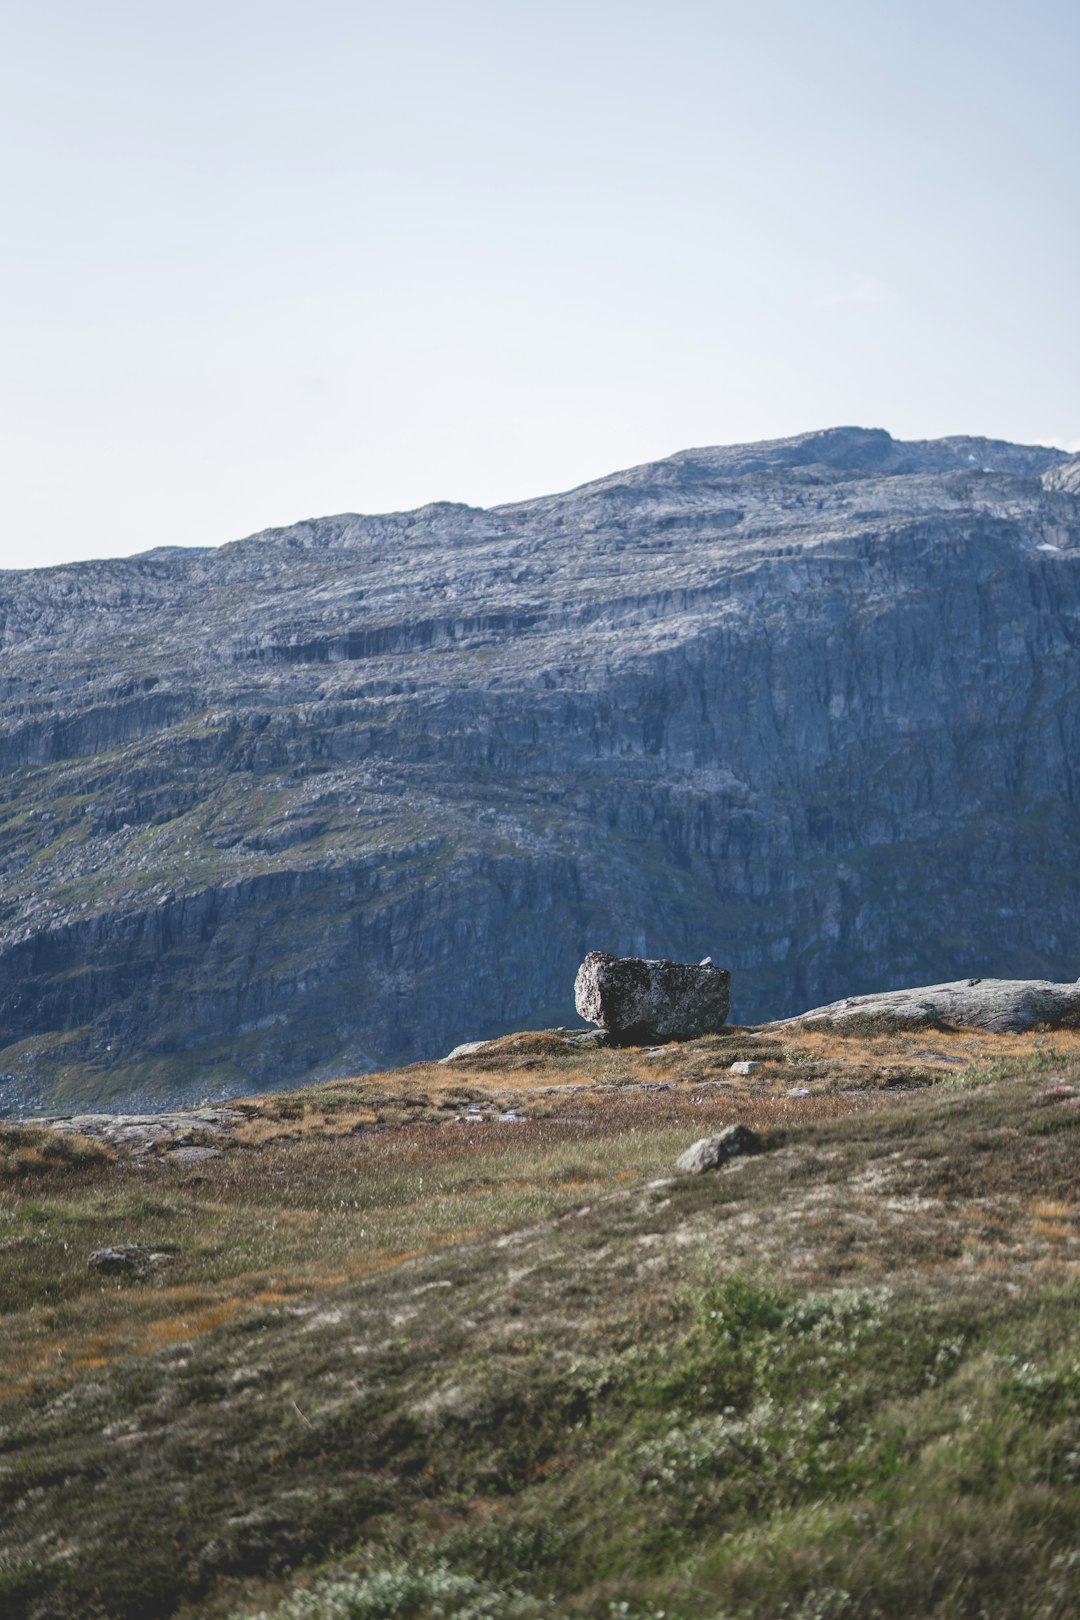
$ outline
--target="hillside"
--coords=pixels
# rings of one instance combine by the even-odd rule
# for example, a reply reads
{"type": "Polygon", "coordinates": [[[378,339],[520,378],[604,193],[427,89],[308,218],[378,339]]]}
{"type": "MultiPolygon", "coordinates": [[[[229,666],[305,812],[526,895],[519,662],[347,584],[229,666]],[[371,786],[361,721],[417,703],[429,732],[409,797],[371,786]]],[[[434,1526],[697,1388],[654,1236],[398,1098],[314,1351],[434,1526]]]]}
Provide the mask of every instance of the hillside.
{"type": "Polygon", "coordinates": [[[1080,898],[1080,498],[1072,464],[1059,452],[963,438],[903,445],[879,430],[837,429],[776,443],[688,452],[558,495],[486,512],[448,504],[382,517],[340,516],[299,524],[218,548],[7,574],[0,579],[0,1109],[159,1106],[373,1069],[442,1052],[459,1040],[572,1017],[567,988],[586,949],[720,961],[734,970],[736,1019],[774,1017],[885,983],[927,983],[971,973],[1070,980],[1080,972],[1074,923],[1080,898]]]}
{"type": "Polygon", "coordinates": [[[1080,1031],[1005,1034],[948,1028],[867,1037],[792,1026],[782,1031],[736,1030],[657,1050],[572,1047],[560,1030],[510,1036],[464,1059],[254,1098],[165,1120],[84,1122],[91,1135],[33,1125],[0,1126],[0,1606],[9,1620],[223,1620],[270,1612],[282,1620],[613,1620],[911,1620],[1069,1620],[1080,1604],[1080,1373],[1075,1340],[1080,1232],[1080,1031]],[[759,1151],[704,1175],[676,1175],[673,1161],[692,1140],[736,1121],[757,1132],[759,1151]],[[121,1261],[90,1265],[108,1247],[121,1261]]]}

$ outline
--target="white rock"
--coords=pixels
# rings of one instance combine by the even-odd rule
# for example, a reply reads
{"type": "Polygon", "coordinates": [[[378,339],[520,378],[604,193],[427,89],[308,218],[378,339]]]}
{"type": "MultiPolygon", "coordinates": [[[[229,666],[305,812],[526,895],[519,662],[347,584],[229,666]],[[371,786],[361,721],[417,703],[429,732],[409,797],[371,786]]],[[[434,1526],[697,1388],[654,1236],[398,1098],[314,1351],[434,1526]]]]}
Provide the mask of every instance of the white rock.
{"type": "Polygon", "coordinates": [[[481,1040],[459,1044],[445,1057],[438,1061],[446,1063],[472,1055],[490,1043],[489,1041],[481,1040]]]}
{"type": "Polygon", "coordinates": [[[675,1169],[685,1173],[699,1173],[720,1167],[730,1159],[740,1155],[760,1151],[761,1141],[755,1132],[740,1124],[736,1124],[696,1142],[675,1161],[675,1169]]]}

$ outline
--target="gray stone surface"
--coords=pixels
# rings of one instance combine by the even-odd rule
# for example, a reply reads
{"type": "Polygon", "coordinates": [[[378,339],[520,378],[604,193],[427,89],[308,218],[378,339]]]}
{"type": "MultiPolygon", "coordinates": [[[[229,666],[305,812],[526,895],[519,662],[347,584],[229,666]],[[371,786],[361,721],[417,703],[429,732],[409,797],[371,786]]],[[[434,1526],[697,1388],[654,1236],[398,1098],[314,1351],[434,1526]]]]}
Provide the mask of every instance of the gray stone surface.
{"type": "Polygon", "coordinates": [[[154,1114],[91,1113],[41,1119],[37,1122],[63,1133],[89,1137],[137,1154],[148,1151],[188,1150],[204,1157],[215,1139],[230,1144],[234,1137],[234,1127],[244,1116],[240,1110],[226,1106],[212,1106],[173,1112],[165,1111],[154,1114]],[[195,1143],[195,1136],[210,1138],[211,1142],[195,1143]]]}
{"type": "Polygon", "coordinates": [[[720,1167],[734,1157],[761,1151],[762,1143],[760,1137],[750,1129],[740,1124],[736,1124],[696,1142],[674,1161],[676,1170],[685,1173],[700,1173],[720,1167]]]}
{"type": "Polygon", "coordinates": [[[799,1024],[856,1032],[915,1028],[942,1024],[981,1028],[998,1032],[1021,1032],[1043,1024],[1049,1027],[1080,1027],[1080,982],[1066,984],[1044,981],[986,979],[977,977],[948,983],[848,998],[801,1014],[799,1024]]]}
{"type": "Polygon", "coordinates": [[[623,958],[595,951],[586,955],[575,980],[575,1006],[581,1017],[592,1022],[615,1041],[643,1045],[656,1040],[687,1040],[722,1028],[727,1017],[730,995],[730,973],[717,967],[653,959],[623,958]]]}
{"type": "Polygon", "coordinates": [[[1058,490],[1080,495],[1080,456],[1074,456],[1068,460],[1057,464],[1044,475],[1043,480],[1045,487],[1051,491],[1058,490]]]}
{"type": "Polygon", "coordinates": [[[889,983],[951,980],[976,961],[987,974],[1048,978],[1080,974],[1076,922],[1080,907],[1080,501],[1063,453],[966,438],[911,444],[852,427],[766,444],[692,450],[561,494],[487,511],[442,503],[411,513],[320,518],[213,549],[5,573],[0,580],[0,1112],[109,1105],[133,1113],[443,1054],[461,1037],[570,1022],[573,975],[587,948],[697,962],[708,951],[734,971],[733,1019],[755,1023],[889,983]]]}
{"type": "Polygon", "coordinates": [[[472,1056],[489,1043],[483,1040],[475,1040],[461,1043],[453,1048],[440,1062],[447,1063],[466,1057],[472,1056]]]}
{"type": "Polygon", "coordinates": [[[176,1258],[176,1251],[156,1251],[144,1245],[128,1243],[99,1249],[91,1253],[88,1260],[88,1269],[105,1276],[115,1276],[124,1275],[138,1277],[150,1275],[176,1258]]]}

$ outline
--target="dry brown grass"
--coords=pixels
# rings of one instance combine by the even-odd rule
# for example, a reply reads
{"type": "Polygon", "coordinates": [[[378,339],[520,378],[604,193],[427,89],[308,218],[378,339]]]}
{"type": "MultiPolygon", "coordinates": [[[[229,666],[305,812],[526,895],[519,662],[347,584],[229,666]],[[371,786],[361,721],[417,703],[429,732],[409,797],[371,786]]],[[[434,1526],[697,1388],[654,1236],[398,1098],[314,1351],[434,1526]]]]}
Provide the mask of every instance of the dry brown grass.
{"type": "MultiPolygon", "coordinates": [[[[355,1133],[357,1110],[348,1104],[348,1085],[336,1083],[326,1104],[309,1096],[295,1118],[280,1120],[279,1108],[295,1109],[295,1099],[268,1098],[265,1116],[254,1103],[223,1157],[183,1169],[106,1152],[70,1162],[60,1182],[50,1159],[24,1166],[17,1193],[0,1194],[0,1221],[7,1211],[18,1228],[27,1270],[21,1286],[9,1268],[10,1297],[0,1333],[0,1396],[24,1396],[40,1383],[55,1387],[86,1368],[198,1338],[262,1302],[318,1294],[451,1245],[483,1230],[543,1215],[572,1197],[598,1197],[663,1166],[666,1144],[739,1120],[770,1132],[800,1121],[823,1123],[880,1103],[880,1099],[827,1093],[796,1099],[744,1085],[720,1089],[680,1085],[664,1091],[593,1083],[588,1091],[557,1094],[550,1111],[515,1122],[498,1122],[506,1091],[499,1073],[491,1089],[469,1088],[486,1109],[483,1120],[458,1118],[355,1133]],[[177,1242],[181,1252],[160,1274],[143,1282],[99,1278],[85,1269],[90,1249],[122,1241],[177,1242]]],[[[402,1075],[356,1082],[401,1092],[402,1075]]],[[[447,1078],[442,1084],[457,1096],[461,1085],[447,1078]]]]}
{"type": "MultiPolygon", "coordinates": [[[[663,1051],[570,1051],[551,1032],[494,1043],[474,1058],[249,1100],[221,1156],[185,1166],[160,1153],[51,1159],[40,1145],[0,1191],[0,1347],[5,1385],[0,1421],[20,1473],[10,1545],[38,1533],[53,1582],[106,1566],[128,1517],[179,1527],[165,1580],[174,1594],[218,1568],[223,1524],[235,1539],[229,1567],[255,1570],[354,1542],[368,1515],[381,1513],[377,1535],[472,1533],[518,1512],[504,1481],[520,1479],[528,1493],[552,1491],[552,1522],[575,1524],[581,1502],[559,1506],[560,1479],[595,1466],[567,1390],[587,1405],[625,1363],[685,1327],[686,1293],[719,1274],[782,1279],[788,1290],[874,1291],[914,1302],[894,1336],[901,1349],[929,1312],[946,1360],[982,1311],[990,1330],[1005,1302],[1080,1279],[1080,1171],[1074,1145],[1080,1121],[1068,1084],[1080,1080],[1080,1036],[992,1037],[965,1031],[863,1039],[794,1032],[788,1040],[736,1031],[663,1051]],[[722,1176],[669,1179],[674,1156],[693,1139],[739,1119],[761,1132],[770,1151],[729,1166],[722,1176]],[[175,1260],[151,1278],[106,1280],[86,1270],[89,1250],[114,1241],[176,1246],[175,1260]],[[105,1428],[138,1437],[141,1474],[105,1428]],[[477,1449],[473,1472],[453,1473],[463,1434],[477,1449]],[[431,1425],[438,1423],[446,1478],[432,1473],[431,1425]],[[492,1485],[489,1458],[510,1443],[508,1472],[492,1485]],[[763,1064],[748,1078],[729,1074],[735,1053],[763,1064]],[[459,1387],[476,1406],[440,1406],[459,1387]],[[525,1120],[498,1120],[510,1104],[525,1120]]],[[[140,1592],[126,1596],[126,1616],[168,1612],[140,1592]]],[[[932,1390],[925,1411],[928,1456],[938,1434],[932,1390]]],[[[624,1462],[615,1457],[606,1496],[615,1502],[624,1462]]],[[[129,1580],[130,1559],[108,1579],[129,1580]]]]}
{"type": "Polygon", "coordinates": [[[104,1142],[76,1133],[62,1133],[41,1125],[0,1122],[0,1185],[40,1174],[82,1168],[88,1165],[109,1163],[116,1159],[115,1151],[104,1142]]]}
{"type": "Polygon", "coordinates": [[[718,1087],[732,1100],[780,1098],[802,1086],[817,1094],[930,1084],[972,1068],[1014,1064],[1019,1070],[1039,1052],[1053,1051],[1064,1064],[1080,1057],[1080,1030],[1010,1034],[960,1030],[861,1036],[793,1027],[780,1032],[737,1028],[692,1042],[656,1048],[575,1048],[558,1032],[527,1032],[492,1041],[474,1055],[447,1063],[415,1064],[399,1071],[333,1082],[298,1093],[267,1094],[240,1105],[246,1116],[236,1133],[239,1140],[259,1145],[280,1139],[345,1134],[449,1120],[473,1108],[487,1114],[516,1110],[536,1119],[610,1108],[613,1093],[639,1086],[718,1087]],[[762,1066],[749,1078],[731,1074],[731,1064],[748,1058],[762,1066]]]}
{"type": "MultiPolygon", "coordinates": [[[[535,1214],[580,1190],[595,1196],[643,1173],[655,1145],[686,1129],[698,1135],[738,1119],[766,1133],[817,1125],[884,1104],[891,1090],[1013,1065],[1018,1069],[1049,1052],[1065,1066],[1080,1057],[1080,1032],[998,1036],[975,1030],[866,1037],[793,1031],[781,1046],[773,1036],[737,1030],[660,1050],[568,1048],[558,1032],[532,1032],[493,1042],[471,1058],[249,1099],[224,1157],[182,1170],[135,1163],[99,1142],[31,1127],[7,1127],[0,1139],[0,1166],[11,1192],[0,1196],[0,1214],[44,1200],[46,1214],[27,1253],[28,1275],[22,1299],[10,1303],[0,1338],[4,1372],[0,1394],[25,1394],[37,1380],[64,1380],[81,1368],[205,1334],[261,1299],[313,1294],[443,1247],[496,1221],[535,1214]],[[145,1237],[145,1215],[133,1227],[109,1201],[113,1193],[161,1195],[184,1210],[182,1255],[163,1277],[139,1288],[86,1275],[90,1246],[145,1237]],[[366,1214],[362,1251],[340,1211],[360,1204],[366,1214]],[[755,1054],[762,1067],[749,1077],[731,1076],[730,1063],[755,1054]],[[69,1331],[74,1301],[83,1313],[86,1343],[69,1331]],[[200,1277],[198,1283],[172,1282],[178,1271],[200,1277]],[[497,1120],[511,1109],[527,1118],[514,1123],[497,1120]],[[623,1142],[621,1155],[598,1151],[611,1142],[623,1142]],[[77,1210],[97,1194],[100,1208],[77,1210]]],[[[1070,1212],[1042,1202],[1027,1212],[1031,1238],[1061,1254],[1075,1242],[1070,1212]]],[[[176,1225],[167,1214],[158,1224],[164,1241],[176,1225]]],[[[978,1243],[978,1264],[994,1263],[978,1243]]]]}

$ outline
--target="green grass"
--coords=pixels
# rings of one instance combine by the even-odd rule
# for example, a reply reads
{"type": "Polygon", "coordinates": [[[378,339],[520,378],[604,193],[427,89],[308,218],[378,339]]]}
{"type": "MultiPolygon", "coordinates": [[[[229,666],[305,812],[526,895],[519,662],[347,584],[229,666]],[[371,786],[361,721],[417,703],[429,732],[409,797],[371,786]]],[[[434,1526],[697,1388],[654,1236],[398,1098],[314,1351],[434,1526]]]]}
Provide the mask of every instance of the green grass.
{"type": "Polygon", "coordinates": [[[476,1491],[492,1509],[442,1536],[416,1525],[381,1525],[381,1549],[368,1545],[359,1570],[330,1575],[285,1603],[284,1616],[611,1614],[684,1616],[1069,1614],[1076,1599],[1075,1515],[1080,1503],[1077,1362],[1072,1340],[1078,1297],[1075,1287],[1041,1295],[1036,1311],[991,1307],[973,1324],[971,1297],[949,1303],[880,1289],[790,1295],[737,1274],[702,1290],[688,1302],[693,1323],[665,1345],[608,1360],[571,1363],[557,1380],[543,1380],[535,1363],[511,1386],[490,1377],[444,1405],[427,1429],[429,1452],[449,1451],[457,1465],[444,1481],[464,1520],[476,1516],[476,1491]],[[1037,1361],[1019,1359],[1015,1346],[1035,1340],[1037,1361]]]}
{"type": "MultiPolygon", "coordinates": [[[[413,1616],[695,1620],[833,1617],[1064,1620],[1080,1607],[1080,1110],[1047,1092],[1042,1052],[1014,1062],[1012,1079],[845,1101],[703,1094],[696,1078],[665,1093],[629,1092],[617,1075],[601,1100],[522,1125],[425,1125],[334,1137],[305,1129],[315,1100],[347,1122],[357,1095],[343,1084],[267,1101],[266,1128],[296,1130],[182,1170],[115,1160],[76,1143],[49,1155],[41,1136],[7,1132],[8,1173],[0,1184],[0,1339],[9,1385],[0,1409],[0,1609],[14,1620],[140,1620],[280,1613],[283,1620],[413,1616]],[[672,1159],[691,1139],[737,1116],[763,1132],[767,1151],[711,1175],[671,1178],[672,1159]],[[86,1271],[87,1252],[109,1241],[176,1247],[176,1261],[145,1280],[102,1279],[86,1271]]],[[[543,1040],[506,1047],[545,1080],[543,1040]]],[[[1080,1063],[1070,1055],[1051,1072],[1077,1083],[1080,1063]]],[[[412,1071],[379,1082],[405,1095],[412,1071]]]]}

